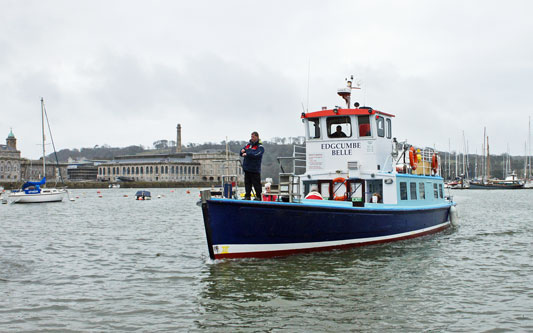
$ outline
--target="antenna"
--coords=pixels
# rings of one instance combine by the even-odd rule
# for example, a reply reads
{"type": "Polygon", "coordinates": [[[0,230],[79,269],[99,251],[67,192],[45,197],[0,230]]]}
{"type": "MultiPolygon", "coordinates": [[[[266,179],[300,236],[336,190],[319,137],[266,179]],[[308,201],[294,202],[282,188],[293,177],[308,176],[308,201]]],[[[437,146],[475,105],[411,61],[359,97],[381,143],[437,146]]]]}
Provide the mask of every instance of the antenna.
{"type": "Polygon", "coordinates": [[[310,57],[308,60],[308,70],[307,87],[307,109],[304,111],[308,112],[309,108],[309,95],[310,79],[310,57]]]}

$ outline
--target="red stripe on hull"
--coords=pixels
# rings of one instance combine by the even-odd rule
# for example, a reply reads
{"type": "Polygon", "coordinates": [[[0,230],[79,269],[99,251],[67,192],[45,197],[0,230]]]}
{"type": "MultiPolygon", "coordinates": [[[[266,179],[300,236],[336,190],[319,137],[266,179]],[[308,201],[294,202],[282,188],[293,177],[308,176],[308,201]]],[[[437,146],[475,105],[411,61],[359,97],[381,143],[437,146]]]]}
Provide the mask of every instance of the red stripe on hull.
{"type": "Polygon", "coordinates": [[[269,251],[247,252],[238,253],[218,254],[214,255],[215,259],[226,259],[249,258],[268,258],[286,256],[296,254],[316,252],[320,252],[338,249],[347,249],[357,247],[404,240],[415,238],[440,232],[450,227],[450,223],[436,229],[417,234],[382,240],[373,241],[358,243],[333,246],[300,249],[288,250],[269,251]]]}

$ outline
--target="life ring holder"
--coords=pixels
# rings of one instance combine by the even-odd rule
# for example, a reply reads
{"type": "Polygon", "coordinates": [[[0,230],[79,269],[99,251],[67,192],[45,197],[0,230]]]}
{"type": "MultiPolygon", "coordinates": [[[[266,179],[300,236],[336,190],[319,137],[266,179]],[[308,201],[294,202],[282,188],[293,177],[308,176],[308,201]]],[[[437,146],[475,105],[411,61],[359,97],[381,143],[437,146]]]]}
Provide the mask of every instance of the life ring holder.
{"type": "Polygon", "coordinates": [[[416,151],[414,147],[412,145],[409,150],[409,163],[413,171],[417,169],[417,160],[416,151]]]}
{"type": "Polygon", "coordinates": [[[438,168],[438,158],[436,154],[433,154],[432,159],[431,167],[434,174],[437,174],[438,168]]]}
{"type": "Polygon", "coordinates": [[[337,201],[344,201],[347,199],[348,185],[345,178],[341,177],[337,177],[332,180],[332,194],[334,194],[333,191],[333,187],[335,183],[340,183],[344,184],[346,190],[343,195],[338,195],[340,196],[333,195],[333,199],[337,201]]]}

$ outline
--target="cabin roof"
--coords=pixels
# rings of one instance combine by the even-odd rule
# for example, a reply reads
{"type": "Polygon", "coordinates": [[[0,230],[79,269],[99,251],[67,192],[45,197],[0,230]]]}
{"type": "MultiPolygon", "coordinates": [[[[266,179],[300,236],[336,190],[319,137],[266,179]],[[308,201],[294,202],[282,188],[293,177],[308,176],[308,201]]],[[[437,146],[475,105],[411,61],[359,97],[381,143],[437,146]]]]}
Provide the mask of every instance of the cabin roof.
{"type": "Polygon", "coordinates": [[[365,115],[372,115],[377,114],[386,116],[391,117],[395,117],[394,115],[382,112],[381,111],[369,108],[345,109],[337,108],[339,109],[333,109],[323,110],[305,113],[302,113],[301,117],[302,119],[307,118],[312,118],[330,116],[365,115]]]}

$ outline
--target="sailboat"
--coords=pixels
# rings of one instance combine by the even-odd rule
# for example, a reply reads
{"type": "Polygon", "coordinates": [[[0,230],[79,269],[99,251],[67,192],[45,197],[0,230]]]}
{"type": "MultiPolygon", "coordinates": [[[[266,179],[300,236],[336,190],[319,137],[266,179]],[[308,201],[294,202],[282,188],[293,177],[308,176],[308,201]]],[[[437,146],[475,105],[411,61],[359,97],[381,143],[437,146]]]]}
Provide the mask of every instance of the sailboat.
{"type": "MultiPolygon", "coordinates": [[[[518,179],[514,173],[512,174],[504,180],[492,179],[490,177],[490,164],[489,141],[489,137],[484,134],[484,150],[486,148],[486,163],[485,168],[486,172],[483,178],[479,181],[474,181],[470,182],[470,189],[520,189],[524,188],[523,183],[518,179]],[[485,139],[486,140],[486,147],[485,145],[485,139]]],[[[509,154],[507,154],[508,160],[505,167],[505,173],[510,169],[510,163],[509,154]]]]}
{"type": "Polygon", "coordinates": [[[56,202],[62,201],[66,191],[65,189],[49,188],[45,188],[46,180],[46,169],[45,146],[45,133],[44,120],[45,114],[44,99],[41,97],[41,107],[42,129],[42,139],[43,155],[42,159],[43,163],[43,178],[39,181],[28,181],[23,184],[21,189],[19,190],[12,191],[9,198],[12,203],[33,203],[56,202]]]}

